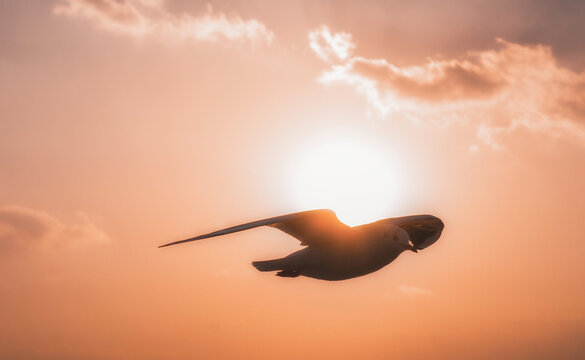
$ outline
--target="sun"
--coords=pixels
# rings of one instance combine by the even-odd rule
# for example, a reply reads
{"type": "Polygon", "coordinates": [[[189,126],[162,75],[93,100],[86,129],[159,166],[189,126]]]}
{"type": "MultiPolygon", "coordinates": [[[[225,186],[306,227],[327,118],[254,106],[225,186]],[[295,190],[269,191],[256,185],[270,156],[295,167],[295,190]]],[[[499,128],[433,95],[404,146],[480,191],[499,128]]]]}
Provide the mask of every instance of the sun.
{"type": "Polygon", "coordinates": [[[381,218],[388,217],[397,211],[401,201],[401,195],[404,188],[404,170],[388,148],[368,138],[354,134],[337,134],[312,141],[305,145],[296,159],[292,185],[293,189],[292,193],[296,207],[304,209],[329,208],[335,211],[341,221],[351,226],[367,223],[381,218]]]}

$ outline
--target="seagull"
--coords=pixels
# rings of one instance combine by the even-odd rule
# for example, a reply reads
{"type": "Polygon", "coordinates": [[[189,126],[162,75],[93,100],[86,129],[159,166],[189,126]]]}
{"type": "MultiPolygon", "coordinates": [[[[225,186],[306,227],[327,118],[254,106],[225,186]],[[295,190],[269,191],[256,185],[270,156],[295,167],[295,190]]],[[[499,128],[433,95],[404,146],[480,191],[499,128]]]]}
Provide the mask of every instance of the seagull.
{"type": "Polygon", "coordinates": [[[276,276],[294,278],[300,276],[332,281],[349,279],[365,275],[377,271],[390,263],[406,250],[417,252],[435,243],[441,235],[444,225],[440,219],[431,215],[419,215],[389,218],[362,225],[351,227],[341,222],[332,210],[321,209],[300,212],[254,221],[183,240],[172,242],[158,247],[164,247],[233,233],[262,226],[275,228],[299,240],[301,245],[305,247],[282,258],[270,260],[252,262],[253,266],[260,271],[277,271],[276,276]]]}

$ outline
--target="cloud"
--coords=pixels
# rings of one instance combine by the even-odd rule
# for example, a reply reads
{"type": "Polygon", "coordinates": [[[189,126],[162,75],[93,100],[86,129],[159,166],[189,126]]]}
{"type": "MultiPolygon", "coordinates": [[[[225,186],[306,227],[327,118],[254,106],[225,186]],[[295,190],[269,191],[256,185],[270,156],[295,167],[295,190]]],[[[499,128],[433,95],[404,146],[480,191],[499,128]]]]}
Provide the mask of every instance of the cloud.
{"type": "Polygon", "coordinates": [[[414,67],[402,69],[387,63],[385,60],[371,60],[360,58],[356,58],[351,61],[351,71],[360,76],[371,79],[382,89],[393,91],[402,96],[431,102],[442,101],[447,101],[488,97],[496,92],[504,83],[503,79],[494,70],[482,63],[477,64],[467,61],[460,62],[455,60],[440,62],[431,61],[427,65],[420,67],[414,67]]]}
{"type": "Polygon", "coordinates": [[[105,243],[109,242],[109,237],[89,219],[88,215],[78,212],[76,222],[70,224],[66,224],[45,212],[26,208],[19,206],[5,206],[0,208],[0,249],[22,248],[33,249],[50,248],[64,246],[75,246],[93,243],[105,243]]]}
{"type": "Polygon", "coordinates": [[[411,298],[413,298],[421,296],[428,296],[432,294],[432,291],[426,289],[413,286],[401,285],[399,288],[402,293],[411,298]]]}
{"type": "Polygon", "coordinates": [[[206,13],[196,18],[187,14],[176,16],[165,9],[163,2],[159,0],[61,0],[53,9],[54,14],[88,19],[101,28],[105,30],[134,37],[157,36],[172,40],[219,41],[249,41],[271,43],[275,35],[262,23],[255,19],[245,20],[236,15],[228,18],[225,14],[214,14],[210,5],[206,13]]]}
{"type": "Polygon", "coordinates": [[[217,270],[214,274],[215,277],[227,277],[231,276],[232,272],[231,268],[225,268],[217,270]]]}
{"type": "Polygon", "coordinates": [[[348,58],[355,47],[351,40],[351,35],[343,32],[339,33],[331,34],[330,30],[325,26],[321,26],[320,28],[309,33],[309,45],[319,58],[325,61],[344,60],[348,58]]]}
{"type": "MultiPolygon", "coordinates": [[[[323,54],[335,53],[334,47],[326,42],[321,44],[323,48],[311,46],[317,56],[330,65],[317,80],[324,84],[349,84],[366,97],[371,110],[382,116],[441,126],[456,124],[474,125],[477,137],[483,144],[495,149],[501,148],[501,137],[521,129],[548,134],[554,137],[573,135],[580,140],[585,140],[585,72],[577,73],[560,66],[549,47],[541,45],[522,45],[498,39],[496,48],[483,51],[469,52],[461,59],[429,59],[424,65],[399,67],[383,59],[371,59],[355,56],[348,56],[335,62],[323,54]]],[[[347,33],[329,34],[332,39],[340,35],[349,42],[351,38],[347,33]]],[[[344,44],[345,48],[354,49],[354,45],[344,44]]]]}

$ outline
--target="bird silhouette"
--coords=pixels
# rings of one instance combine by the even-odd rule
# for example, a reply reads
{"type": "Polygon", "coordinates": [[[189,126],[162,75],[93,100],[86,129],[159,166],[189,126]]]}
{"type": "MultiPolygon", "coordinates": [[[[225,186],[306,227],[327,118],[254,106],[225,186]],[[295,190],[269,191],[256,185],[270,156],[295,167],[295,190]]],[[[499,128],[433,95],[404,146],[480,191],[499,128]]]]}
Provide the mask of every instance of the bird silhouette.
{"type": "Polygon", "coordinates": [[[440,219],[431,215],[419,215],[389,218],[367,224],[351,227],[342,223],[332,210],[323,209],[306,211],[259,220],[231,227],[195,237],[166,244],[158,247],[164,247],[228,234],[262,226],[269,226],[280,230],[299,240],[304,248],[280,259],[251,262],[253,266],[260,271],[278,271],[277,276],[284,277],[294,277],[303,276],[326,280],[343,280],[365,275],[376,271],[389,264],[406,250],[416,252],[433,244],[441,235],[444,225],[440,219]]]}

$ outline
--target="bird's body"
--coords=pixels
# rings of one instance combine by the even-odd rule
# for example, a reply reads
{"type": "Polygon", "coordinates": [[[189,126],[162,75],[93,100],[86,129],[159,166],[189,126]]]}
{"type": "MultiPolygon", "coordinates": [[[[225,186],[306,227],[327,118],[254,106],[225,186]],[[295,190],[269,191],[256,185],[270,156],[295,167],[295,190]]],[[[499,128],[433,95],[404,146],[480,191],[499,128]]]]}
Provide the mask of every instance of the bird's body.
{"type": "Polygon", "coordinates": [[[438,239],[443,229],[443,223],[436,217],[429,215],[420,215],[386,219],[372,223],[354,227],[350,227],[340,222],[331,210],[313,210],[261,220],[229,228],[208,234],[164,245],[165,246],[222,235],[261,226],[275,227],[300,240],[306,247],[283,258],[263,261],[257,261],[252,263],[259,271],[278,271],[277,276],[290,277],[303,276],[326,280],[343,280],[365,275],[378,270],[390,263],[406,250],[416,251],[427,247],[438,239]]]}
{"type": "Polygon", "coordinates": [[[327,280],[342,280],[365,275],[380,269],[394,260],[401,253],[409,248],[408,235],[400,228],[390,225],[381,225],[365,226],[349,228],[344,238],[339,238],[337,242],[329,245],[315,246],[309,246],[280,259],[252,262],[259,271],[274,271],[279,270],[279,276],[295,277],[299,275],[327,280]]]}

